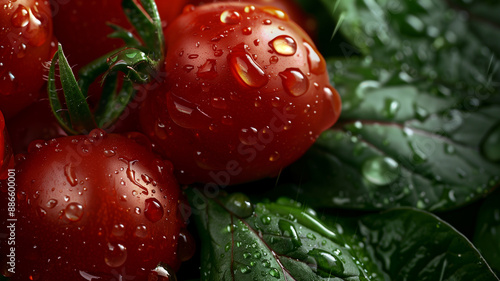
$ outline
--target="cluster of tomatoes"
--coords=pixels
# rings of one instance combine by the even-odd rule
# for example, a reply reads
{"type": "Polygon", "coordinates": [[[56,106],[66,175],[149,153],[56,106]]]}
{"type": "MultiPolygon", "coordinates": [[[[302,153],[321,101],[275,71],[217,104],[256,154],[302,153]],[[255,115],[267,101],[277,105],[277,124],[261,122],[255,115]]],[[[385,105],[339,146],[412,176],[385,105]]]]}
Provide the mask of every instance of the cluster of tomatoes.
{"type": "MultiPolygon", "coordinates": [[[[308,35],[283,10],[295,15],[300,11],[293,3],[286,1],[219,2],[203,4],[199,1],[156,1],[165,36],[165,51],[154,78],[148,85],[136,86],[139,92],[117,123],[108,128],[96,128],[88,133],[69,136],[58,123],[51,110],[47,93],[47,70],[60,42],[75,73],[91,61],[122,46],[124,41],[106,36],[113,31],[106,23],[110,22],[129,30],[133,29],[121,7],[121,0],[50,0],[0,0],[0,111],[0,163],[2,183],[2,217],[9,213],[7,181],[15,181],[15,200],[16,242],[12,245],[3,240],[1,247],[14,252],[15,260],[2,261],[0,268],[3,275],[18,280],[117,280],[125,276],[133,276],[139,280],[154,280],[166,269],[174,271],[194,253],[192,242],[180,210],[186,204],[179,185],[198,183],[226,186],[278,175],[282,168],[297,160],[312,144],[321,132],[332,126],[338,118],[341,104],[338,93],[330,86],[325,62],[308,35]]],[[[87,101],[92,105],[100,102],[99,82],[89,88],[87,101]]],[[[306,16],[299,16],[305,27],[309,26],[306,16]]]]}

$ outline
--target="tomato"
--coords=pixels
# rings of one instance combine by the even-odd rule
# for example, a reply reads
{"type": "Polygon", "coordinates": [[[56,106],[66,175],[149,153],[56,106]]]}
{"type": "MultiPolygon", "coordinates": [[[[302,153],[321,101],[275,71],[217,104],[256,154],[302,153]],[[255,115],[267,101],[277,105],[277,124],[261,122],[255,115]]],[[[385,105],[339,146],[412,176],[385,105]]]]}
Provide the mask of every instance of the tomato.
{"type": "Polygon", "coordinates": [[[101,129],[95,129],[87,136],[73,136],[31,143],[29,154],[16,157],[21,160],[16,167],[16,177],[18,201],[17,242],[17,256],[16,272],[12,280],[92,280],[120,280],[132,277],[142,281],[161,261],[176,269],[179,265],[177,250],[180,231],[185,225],[178,211],[180,196],[180,190],[172,172],[172,163],[162,160],[151,152],[151,146],[145,136],[138,133],[130,133],[125,136],[104,133],[101,129]]]}
{"type": "Polygon", "coordinates": [[[261,8],[241,3],[215,3],[188,9],[165,29],[167,51],[164,70],[167,78],[160,88],[149,93],[140,110],[142,130],[152,139],[160,153],[173,162],[180,183],[202,182],[222,185],[235,184],[277,175],[281,169],[298,159],[313,143],[321,132],[332,126],[339,117],[341,105],[340,96],[330,84],[325,62],[306,33],[281,11],[273,8],[261,8]]]}
{"type": "Polygon", "coordinates": [[[8,134],[6,129],[5,122],[2,112],[0,110],[0,180],[6,179],[7,177],[8,168],[13,166],[12,149],[10,145],[8,134]]]}
{"type": "Polygon", "coordinates": [[[26,0],[0,0],[0,7],[0,45],[0,108],[7,119],[34,101],[39,97],[39,91],[45,84],[43,77],[46,73],[45,64],[50,61],[56,46],[52,32],[52,23],[50,6],[48,1],[26,0]]]}

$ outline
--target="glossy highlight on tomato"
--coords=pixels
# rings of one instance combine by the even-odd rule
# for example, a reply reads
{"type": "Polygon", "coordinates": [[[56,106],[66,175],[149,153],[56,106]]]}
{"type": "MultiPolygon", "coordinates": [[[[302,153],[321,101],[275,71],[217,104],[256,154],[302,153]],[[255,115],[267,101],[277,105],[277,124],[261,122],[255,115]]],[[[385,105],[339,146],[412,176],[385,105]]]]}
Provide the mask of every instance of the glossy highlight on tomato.
{"type": "Polygon", "coordinates": [[[313,143],[321,132],[332,126],[339,117],[341,106],[340,96],[329,83],[325,62],[306,33],[282,11],[275,8],[255,6],[241,3],[214,3],[197,7],[187,6],[182,14],[165,30],[167,51],[165,62],[166,81],[159,89],[150,93],[143,104],[140,113],[142,129],[153,141],[160,152],[173,163],[180,183],[204,182],[224,185],[240,183],[277,175],[281,169],[299,158],[313,143]]]}
{"type": "Polygon", "coordinates": [[[18,241],[24,241],[17,249],[17,270],[12,280],[54,280],[56,275],[58,280],[119,280],[125,276],[132,276],[138,280],[144,280],[160,262],[168,264],[172,269],[177,269],[180,263],[177,250],[181,229],[185,224],[178,211],[180,189],[172,173],[172,165],[152,153],[150,144],[146,137],[138,133],[130,133],[126,135],[107,134],[98,128],[87,135],[66,137],[45,141],[34,141],[27,154],[17,156],[16,179],[18,186],[18,241]]]}
{"type": "Polygon", "coordinates": [[[46,72],[45,65],[50,61],[56,46],[52,31],[52,20],[49,0],[0,0],[0,7],[0,48],[0,108],[7,119],[39,98],[41,88],[45,85],[44,76],[46,72]]]}

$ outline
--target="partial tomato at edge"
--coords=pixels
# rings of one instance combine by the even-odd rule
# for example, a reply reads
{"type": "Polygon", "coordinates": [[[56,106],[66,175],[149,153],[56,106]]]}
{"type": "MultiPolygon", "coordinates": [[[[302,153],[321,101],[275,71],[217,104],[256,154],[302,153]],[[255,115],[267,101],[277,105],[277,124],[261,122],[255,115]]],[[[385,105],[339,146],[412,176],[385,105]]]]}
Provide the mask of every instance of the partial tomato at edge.
{"type": "Polygon", "coordinates": [[[339,94],[330,85],[325,62],[306,33],[292,21],[280,10],[240,3],[215,3],[188,9],[165,29],[167,50],[165,65],[166,81],[159,90],[150,93],[141,107],[140,117],[143,131],[151,138],[160,152],[174,164],[180,183],[204,182],[224,185],[240,183],[277,175],[281,169],[298,159],[313,143],[321,132],[332,126],[339,117],[341,105],[339,94]]]}
{"type": "Polygon", "coordinates": [[[150,151],[150,144],[146,137],[138,133],[131,133],[126,136],[105,133],[101,130],[94,130],[87,136],[74,136],[32,143],[29,154],[17,157],[20,161],[16,167],[16,182],[18,186],[18,210],[17,239],[24,242],[16,248],[17,268],[12,280],[54,280],[55,275],[60,280],[87,280],[92,276],[110,279],[124,274],[144,279],[162,261],[177,270],[180,262],[177,256],[177,250],[180,230],[185,224],[178,211],[180,196],[180,189],[172,173],[171,163],[160,159],[150,151]]]}
{"type": "Polygon", "coordinates": [[[8,134],[7,129],[5,125],[5,120],[3,115],[0,110],[0,180],[3,180],[7,178],[9,168],[13,168],[13,153],[8,134]]]}
{"type": "Polygon", "coordinates": [[[52,31],[52,20],[49,0],[19,0],[15,1],[9,0],[0,0],[0,41],[0,87],[0,108],[7,119],[39,98],[39,91],[45,84],[44,77],[47,73],[44,65],[50,61],[56,46],[52,31]]]}

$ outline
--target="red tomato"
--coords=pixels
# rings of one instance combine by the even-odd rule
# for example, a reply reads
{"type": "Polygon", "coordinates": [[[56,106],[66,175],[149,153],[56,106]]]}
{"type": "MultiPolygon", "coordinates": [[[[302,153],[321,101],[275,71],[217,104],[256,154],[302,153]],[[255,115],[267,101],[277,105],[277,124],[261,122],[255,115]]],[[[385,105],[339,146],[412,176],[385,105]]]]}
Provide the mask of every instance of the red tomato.
{"type": "Polygon", "coordinates": [[[180,190],[172,172],[171,162],[163,161],[151,152],[151,146],[145,136],[138,133],[131,133],[126,136],[106,134],[101,130],[94,130],[87,136],[64,137],[46,142],[34,142],[30,147],[30,152],[23,157],[16,167],[16,176],[18,203],[17,241],[24,241],[17,245],[17,269],[13,280],[106,280],[132,280],[143,280],[162,261],[174,268],[178,268],[177,246],[180,229],[184,224],[178,212],[180,190]]]}
{"type": "Polygon", "coordinates": [[[240,3],[215,3],[188,9],[165,30],[167,50],[165,62],[167,78],[159,89],[150,93],[143,104],[140,113],[142,128],[163,155],[174,163],[180,183],[204,182],[224,185],[244,182],[277,175],[281,169],[298,159],[313,143],[321,132],[332,126],[339,117],[341,105],[339,94],[330,86],[325,62],[306,33],[279,10],[272,8],[262,8],[240,3]]]}
{"type": "Polygon", "coordinates": [[[7,177],[8,168],[13,166],[12,148],[10,146],[7,130],[6,131],[5,121],[2,113],[0,110],[0,180],[6,179],[7,177]]]}
{"type": "Polygon", "coordinates": [[[25,0],[0,0],[0,7],[0,53],[0,108],[7,119],[26,106],[38,99],[40,90],[45,82],[43,77],[46,73],[44,64],[50,61],[56,46],[52,33],[52,22],[49,1],[25,0]]]}

